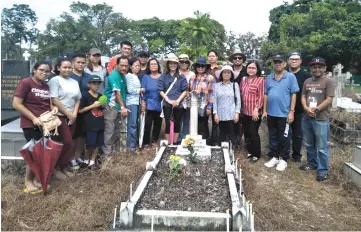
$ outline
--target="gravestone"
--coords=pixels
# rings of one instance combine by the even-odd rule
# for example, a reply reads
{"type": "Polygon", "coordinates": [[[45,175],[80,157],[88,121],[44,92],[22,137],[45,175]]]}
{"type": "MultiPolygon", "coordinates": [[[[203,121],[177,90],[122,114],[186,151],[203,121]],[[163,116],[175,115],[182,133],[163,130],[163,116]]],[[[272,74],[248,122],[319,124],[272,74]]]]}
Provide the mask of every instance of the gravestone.
{"type": "Polygon", "coordinates": [[[1,125],[4,125],[15,119],[19,117],[19,113],[13,109],[12,104],[13,97],[17,86],[20,80],[30,76],[30,62],[28,61],[4,60],[2,60],[1,65],[1,121],[1,125]]]}
{"type": "Polygon", "coordinates": [[[344,67],[343,65],[339,63],[340,64],[335,65],[333,69],[333,76],[335,79],[335,97],[333,98],[332,107],[333,109],[337,108],[337,99],[342,97],[342,90],[344,86],[345,82],[345,78],[342,74],[342,70],[344,67]]]}

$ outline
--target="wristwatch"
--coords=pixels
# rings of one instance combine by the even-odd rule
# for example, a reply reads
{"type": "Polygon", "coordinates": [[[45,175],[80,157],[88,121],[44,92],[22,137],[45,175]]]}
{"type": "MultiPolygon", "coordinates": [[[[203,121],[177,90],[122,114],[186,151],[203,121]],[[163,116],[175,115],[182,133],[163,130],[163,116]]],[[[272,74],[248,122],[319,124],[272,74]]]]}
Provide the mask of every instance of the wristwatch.
{"type": "Polygon", "coordinates": [[[122,110],[126,107],[123,106],[121,106],[120,109],[122,110]]]}
{"type": "Polygon", "coordinates": [[[317,108],[315,110],[316,115],[317,114],[321,111],[317,108]]]}

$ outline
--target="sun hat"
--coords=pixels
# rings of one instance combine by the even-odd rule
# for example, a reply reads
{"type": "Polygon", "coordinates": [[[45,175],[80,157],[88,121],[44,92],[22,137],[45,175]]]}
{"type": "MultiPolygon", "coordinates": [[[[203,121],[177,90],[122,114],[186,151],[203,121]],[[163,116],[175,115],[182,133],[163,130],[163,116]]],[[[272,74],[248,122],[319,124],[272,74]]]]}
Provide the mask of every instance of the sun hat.
{"type": "Polygon", "coordinates": [[[193,65],[193,67],[196,67],[198,65],[205,65],[207,69],[208,67],[208,69],[210,68],[210,64],[207,64],[207,59],[204,57],[199,57],[193,65]]]}
{"type": "Polygon", "coordinates": [[[240,51],[242,50],[236,49],[229,58],[229,62],[230,60],[232,63],[234,56],[239,55],[242,57],[242,61],[245,62],[246,60],[246,56],[244,55],[245,54],[240,51]]]}
{"type": "Polygon", "coordinates": [[[224,65],[222,68],[222,69],[216,71],[215,73],[217,80],[219,80],[222,72],[225,70],[229,70],[233,73],[234,79],[236,76],[236,74],[233,69],[230,65],[224,65]]]}
{"type": "Polygon", "coordinates": [[[177,58],[178,57],[173,54],[171,54],[171,56],[170,54],[166,60],[165,60],[168,65],[168,62],[171,62],[169,61],[179,63],[179,59],[177,58]]]}

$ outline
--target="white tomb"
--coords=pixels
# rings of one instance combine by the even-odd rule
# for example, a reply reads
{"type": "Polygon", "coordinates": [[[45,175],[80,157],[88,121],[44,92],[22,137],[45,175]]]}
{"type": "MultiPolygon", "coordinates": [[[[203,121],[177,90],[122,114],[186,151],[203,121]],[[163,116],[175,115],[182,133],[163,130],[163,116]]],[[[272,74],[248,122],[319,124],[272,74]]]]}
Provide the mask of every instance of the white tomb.
{"type": "MultiPolygon", "coordinates": [[[[191,93],[191,99],[190,120],[190,134],[186,136],[186,138],[191,137],[195,139],[195,144],[193,145],[194,151],[195,152],[197,153],[197,157],[202,160],[211,158],[211,147],[206,145],[206,139],[203,139],[201,135],[198,135],[198,98],[195,93],[191,93]]],[[[184,142],[185,140],[186,139],[182,139],[181,145],[178,146],[176,151],[176,155],[189,155],[190,153],[187,147],[184,142]]]]}

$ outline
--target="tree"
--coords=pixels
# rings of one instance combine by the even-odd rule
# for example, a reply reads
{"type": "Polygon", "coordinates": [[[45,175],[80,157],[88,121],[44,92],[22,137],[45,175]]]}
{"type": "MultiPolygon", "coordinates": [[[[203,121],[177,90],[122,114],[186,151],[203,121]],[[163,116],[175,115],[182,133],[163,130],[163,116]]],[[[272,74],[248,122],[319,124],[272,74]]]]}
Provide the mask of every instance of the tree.
{"type": "Polygon", "coordinates": [[[188,18],[181,20],[180,25],[179,32],[179,36],[182,42],[181,47],[180,45],[179,53],[187,53],[192,60],[200,56],[205,56],[208,49],[214,49],[218,50],[219,54],[223,54],[225,51],[226,35],[225,31],[224,26],[217,21],[210,18],[210,14],[206,13],[202,13],[199,11],[195,11],[194,14],[197,18],[188,18]]]}
{"type": "Polygon", "coordinates": [[[21,57],[22,52],[21,49],[22,42],[33,44],[37,35],[38,31],[35,27],[38,19],[35,12],[28,5],[24,4],[15,4],[10,8],[4,8],[2,12],[1,18],[2,24],[1,22],[2,37],[1,41],[4,48],[2,51],[2,58],[7,59],[13,59],[21,57]]]}

